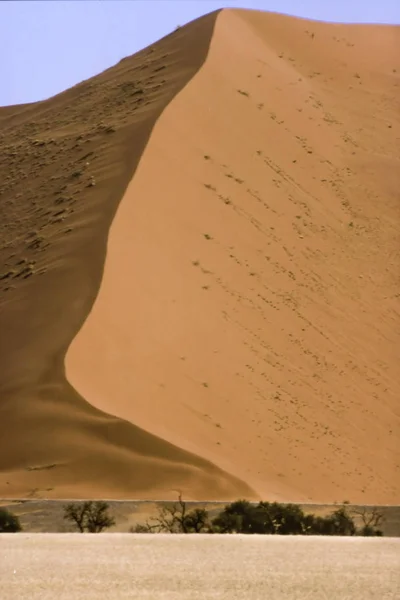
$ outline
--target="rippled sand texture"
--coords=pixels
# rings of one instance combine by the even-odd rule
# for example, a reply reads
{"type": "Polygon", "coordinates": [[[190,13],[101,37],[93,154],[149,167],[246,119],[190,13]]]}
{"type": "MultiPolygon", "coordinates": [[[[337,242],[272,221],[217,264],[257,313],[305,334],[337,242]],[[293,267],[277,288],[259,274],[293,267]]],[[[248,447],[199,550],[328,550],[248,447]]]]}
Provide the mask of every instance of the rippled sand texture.
{"type": "Polygon", "coordinates": [[[0,487],[0,497],[36,497],[175,498],[179,488],[187,499],[207,500],[252,497],[307,502],[398,503],[400,492],[400,419],[399,200],[399,27],[325,24],[254,11],[226,10],[201,18],[105,72],[43,103],[0,109],[0,487]]]}
{"type": "Polygon", "coordinates": [[[400,541],[396,539],[315,538],[252,536],[187,536],[104,534],[95,536],[76,534],[4,534],[1,539],[0,554],[0,577],[3,597],[9,600],[102,600],[107,599],[118,600],[127,598],[141,600],[316,600],[397,600],[400,589],[400,541]]]}

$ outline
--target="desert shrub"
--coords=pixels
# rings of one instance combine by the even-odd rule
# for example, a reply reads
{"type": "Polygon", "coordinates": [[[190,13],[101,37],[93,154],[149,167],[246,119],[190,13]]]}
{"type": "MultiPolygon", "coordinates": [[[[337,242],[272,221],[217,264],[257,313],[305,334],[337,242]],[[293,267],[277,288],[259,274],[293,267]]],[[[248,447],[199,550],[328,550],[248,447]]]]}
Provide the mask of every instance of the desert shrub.
{"type": "Polygon", "coordinates": [[[223,534],[232,533],[237,533],[241,531],[242,527],[242,518],[240,515],[228,513],[224,510],[212,520],[211,525],[211,529],[212,533],[219,533],[223,534]]]}
{"type": "Polygon", "coordinates": [[[197,508],[188,512],[186,503],[183,499],[180,493],[177,502],[169,503],[163,505],[158,508],[158,516],[150,518],[145,524],[139,524],[130,528],[130,532],[135,533],[203,533],[211,531],[207,509],[197,508]]]}
{"type": "Polygon", "coordinates": [[[13,533],[20,532],[22,529],[18,516],[14,514],[8,510],[4,508],[0,508],[0,533],[13,533]]]}
{"type": "Polygon", "coordinates": [[[331,535],[352,536],[356,534],[356,527],[353,519],[347,511],[344,506],[333,512],[330,516],[326,518],[328,522],[332,527],[332,531],[331,535]]]}
{"type": "Polygon", "coordinates": [[[260,502],[257,509],[263,517],[264,529],[263,533],[286,535],[298,535],[306,533],[307,529],[307,525],[306,516],[300,506],[292,504],[287,504],[260,502]]]}
{"type": "Polygon", "coordinates": [[[244,500],[240,500],[228,505],[227,505],[219,515],[213,519],[212,524],[214,530],[223,533],[268,534],[276,534],[285,535],[302,534],[307,533],[310,526],[310,520],[299,506],[291,504],[286,504],[263,502],[256,505],[244,500]]]}
{"type": "Polygon", "coordinates": [[[208,531],[210,524],[207,510],[202,508],[197,508],[185,514],[184,525],[187,533],[199,533],[208,531]]]}
{"type": "Polygon", "coordinates": [[[334,535],[334,526],[329,516],[325,517],[312,515],[308,515],[308,528],[307,533],[310,535],[334,535]]]}
{"type": "Polygon", "coordinates": [[[382,512],[376,507],[369,508],[365,507],[357,508],[352,510],[352,515],[357,518],[361,520],[362,525],[357,531],[357,535],[369,537],[374,536],[383,536],[383,532],[380,528],[384,520],[384,516],[382,512]]]}
{"type": "Polygon", "coordinates": [[[212,520],[212,525],[214,532],[223,533],[255,533],[258,531],[253,531],[253,527],[256,523],[257,517],[254,505],[245,500],[238,500],[226,506],[220,514],[212,520]]]}
{"type": "Polygon", "coordinates": [[[71,503],[64,506],[64,519],[70,521],[75,524],[79,532],[98,533],[115,525],[115,520],[109,513],[109,503],[102,501],[86,501],[81,503],[71,503]]]}
{"type": "Polygon", "coordinates": [[[375,536],[379,537],[383,536],[383,534],[382,530],[376,529],[375,528],[371,526],[366,525],[364,526],[358,530],[358,535],[369,537],[375,536]]]}

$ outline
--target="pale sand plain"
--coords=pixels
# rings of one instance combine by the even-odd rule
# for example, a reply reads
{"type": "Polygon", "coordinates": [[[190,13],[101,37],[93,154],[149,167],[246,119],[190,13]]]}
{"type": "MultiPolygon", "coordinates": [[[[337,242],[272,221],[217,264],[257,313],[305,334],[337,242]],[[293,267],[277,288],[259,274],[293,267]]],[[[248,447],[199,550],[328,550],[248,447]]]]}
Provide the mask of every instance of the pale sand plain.
{"type": "Polygon", "coordinates": [[[174,499],[179,488],[187,499],[212,500],[242,497],[301,502],[399,503],[400,336],[399,303],[400,244],[399,235],[399,27],[326,24],[255,11],[222,10],[195,21],[94,78],[42,103],[0,109],[1,178],[0,191],[0,497],[85,497],[174,499]]]}
{"type": "Polygon", "coordinates": [[[194,535],[72,534],[2,534],[0,549],[0,574],[2,597],[8,600],[120,600],[124,599],[147,600],[398,600],[400,589],[400,541],[396,539],[327,538],[270,536],[214,535],[194,535]]]}

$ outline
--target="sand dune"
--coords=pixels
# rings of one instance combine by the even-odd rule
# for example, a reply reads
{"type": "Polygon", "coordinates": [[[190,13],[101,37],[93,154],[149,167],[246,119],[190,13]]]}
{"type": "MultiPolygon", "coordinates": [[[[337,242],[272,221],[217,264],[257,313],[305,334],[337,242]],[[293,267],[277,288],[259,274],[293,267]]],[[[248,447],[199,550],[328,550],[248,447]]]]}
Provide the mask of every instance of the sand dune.
{"type": "Polygon", "coordinates": [[[399,276],[399,53],[400,35],[397,27],[325,24],[254,11],[224,10],[201,18],[105,72],[43,103],[0,109],[0,141],[3,155],[0,206],[0,441],[0,495],[86,496],[167,498],[181,489],[188,498],[215,499],[241,496],[319,502],[395,503],[399,497],[399,276]]]}

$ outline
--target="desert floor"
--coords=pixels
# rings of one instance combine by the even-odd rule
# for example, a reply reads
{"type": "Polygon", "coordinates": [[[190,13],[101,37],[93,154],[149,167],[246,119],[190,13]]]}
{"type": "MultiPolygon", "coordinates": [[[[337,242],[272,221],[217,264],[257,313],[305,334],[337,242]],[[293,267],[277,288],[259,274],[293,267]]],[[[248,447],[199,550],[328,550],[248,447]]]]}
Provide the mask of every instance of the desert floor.
{"type": "Polygon", "coordinates": [[[256,536],[186,536],[115,534],[86,535],[76,534],[4,534],[1,539],[0,554],[0,577],[3,597],[9,600],[91,600],[98,599],[120,600],[124,599],[149,600],[278,600],[397,600],[400,588],[400,539],[313,538],[256,536]]]}

